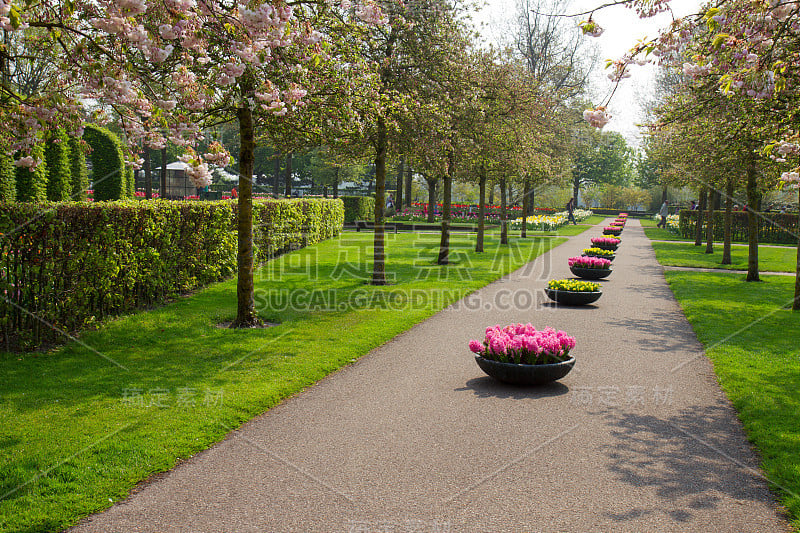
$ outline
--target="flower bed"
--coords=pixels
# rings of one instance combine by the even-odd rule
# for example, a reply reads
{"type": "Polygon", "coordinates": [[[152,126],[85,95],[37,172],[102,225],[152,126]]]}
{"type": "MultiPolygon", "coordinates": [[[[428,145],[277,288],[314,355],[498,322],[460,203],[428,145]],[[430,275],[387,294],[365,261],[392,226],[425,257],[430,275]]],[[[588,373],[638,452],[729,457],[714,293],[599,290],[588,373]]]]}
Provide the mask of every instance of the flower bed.
{"type": "Polygon", "coordinates": [[[549,327],[538,331],[529,324],[514,324],[501,328],[499,325],[487,328],[483,342],[476,340],[470,341],[469,347],[472,352],[485,359],[506,363],[537,365],[559,363],[570,359],[569,353],[575,346],[575,339],[562,331],[557,331],[549,327]]]}
{"type": "Polygon", "coordinates": [[[578,280],[570,279],[563,279],[559,280],[549,280],[547,288],[551,290],[575,292],[600,292],[600,284],[598,283],[578,280]]]}
{"type": "Polygon", "coordinates": [[[604,258],[612,261],[615,256],[614,252],[609,250],[605,250],[601,248],[593,247],[591,248],[583,249],[582,251],[584,256],[590,256],[604,258]]]}
{"type": "Polygon", "coordinates": [[[596,237],[591,239],[592,244],[596,247],[600,247],[604,249],[614,249],[621,243],[621,239],[613,237],[608,237],[605,236],[601,237],[596,237]]]}
{"type": "Polygon", "coordinates": [[[622,227],[615,226],[611,226],[609,227],[605,227],[603,231],[604,231],[604,235],[609,235],[615,236],[619,235],[622,231],[622,227]]]}
{"type": "Polygon", "coordinates": [[[609,269],[611,264],[610,260],[598,257],[590,256],[581,256],[577,257],[568,258],[568,263],[570,267],[584,268],[589,269],[609,269]]]}
{"type": "MultiPolygon", "coordinates": [[[[528,230],[539,231],[552,231],[557,229],[567,222],[567,218],[562,212],[554,215],[536,215],[527,217],[526,222],[526,227],[528,230]]],[[[522,218],[518,218],[515,220],[511,221],[510,226],[512,230],[519,230],[522,226],[522,218]]]]}

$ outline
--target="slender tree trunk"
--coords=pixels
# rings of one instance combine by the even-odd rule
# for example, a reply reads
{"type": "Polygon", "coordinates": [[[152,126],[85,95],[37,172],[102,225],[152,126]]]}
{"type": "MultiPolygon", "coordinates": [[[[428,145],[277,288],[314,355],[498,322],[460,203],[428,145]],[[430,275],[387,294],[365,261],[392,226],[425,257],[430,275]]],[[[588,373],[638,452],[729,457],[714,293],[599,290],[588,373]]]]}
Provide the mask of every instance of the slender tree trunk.
{"type": "Polygon", "coordinates": [[[445,265],[449,264],[449,249],[450,235],[451,213],[452,187],[452,179],[455,164],[453,151],[451,149],[448,154],[448,165],[446,174],[444,175],[443,186],[443,204],[441,234],[440,247],[437,264],[441,265],[445,265]]]}
{"type": "Polygon", "coordinates": [[[716,198],[719,194],[717,190],[713,190],[710,200],[708,203],[706,226],[706,247],[705,254],[713,254],[713,244],[714,222],[714,207],[716,198]]]}
{"type": "Polygon", "coordinates": [[[697,210],[695,234],[695,246],[702,246],[702,225],[703,213],[706,209],[708,192],[706,187],[704,185],[701,189],[699,199],[699,204],[697,210]]]}
{"type": "Polygon", "coordinates": [[[517,203],[514,199],[512,183],[508,181],[507,186],[508,191],[507,194],[507,206],[510,206],[517,205],[517,203]]]}
{"type": "Polygon", "coordinates": [[[425,178],[428,186],[428,206],[427,223],[435,223],[435,212],[437,201],[436,178],[428,179],[430,178],[425,178]]]}
{"type": "Polygon", "coordinates": [[[405,203],[406,207],[411,208],[412,204],[412,183],[413,181],[412,170],[408,164],[406,169],[405,190],[405,203]]]}
{"type": "Polygon", "coordinates": [[[580,181],[580,180],[577,176],[573,176],[573,192],[572,197],[575,198],[575,201],[577,207],[578,200],[580,181]]]}
{"type": "Polygon", "coordinates": [[[664,186],[662,193],[662,204],[667,200],[668,192],[668,187],[666,186],[664,186]]]}
{"type": "Polygon", "coordinates": [[[486,189],[487,179],[483,165],[481,168],[479,180],[479,195],[478,218],[478,223],[476,245],[475,251],[478,253],[484,252],[485,215],[486,203],[486,189]]]}
{"type": "Polygon", "coordinates": [[[398,171],[395,195],[394,203],[395,207],[395,212],[399,215],[402,211],[403,199],[404,185],[403,180],[405,173],[405,158],[402,156],[398,167],[398,171]]]}
{"type": "Polygon", "coordinates": [[[489,189],[489,195],[488,204],[489,206],[493,206],[495,202],[495,195],[494,197],[495,191],[495,186],[496,185],[492,184],[489,189]]]}
{"type": "Polygon", "coordinates": [[[292,174],[293,170],[292,167],[293,159],[293,155],[290,151],[286,158],[285,186],[284,196],[289,199],[292,195],[292,174]]]}
{"type": "Polygon", "coordinates": [[[160,198],[167,198],[167,148],[165,147],[161,149],[161,159],[160,186],[160,198]]]}
{"type": "MultiPolygon", "coordinates": [[[[792,306],[792,310],[796,311],[800,310],[800,234],[798,237],[797,259],[796,262],[796,272],[795,289],[794,298],[792,306]]],[[[799,201],[798,205],[800,206],[800,187],[798,190],[798,197],[799,201]]]]}
{"type": "Polygon", "coordinates": [[[281,161],[280,152],[277,152],[274,166],[273,185],[273,196],[278,197],[280,189],[280,177],[281,161]]]}
{"type": "Polygon", "coordinates": [[[339,179],[340,167],[336,166],[333,187],[333,198],[336,199],[339,197],[339,193],[338,189],[339,183],[339,179]]]}
{"type": "Polygon", "coordinates": [[[524,180],[523,202],[522,211],[522,221],[521,238],[527,238],[527,220],[529,208],[530,186],[530,182],[528,176],[524,180]]]}
{"type": "Polygon", "coordinates": [[[506,179],[503,177],[500,181],[501,203],[500,221],[501,227],[501,238],[500,245],[509,245],[508,238],[507,215],[506,211],[507,207],[507,198],[506,179]]]}
{"type": "Polygon", "coordinates": [[[237,109],[237,115],[240,131],[239,175],[238,210],[238,245],[237,264],[238,268],[237,285],[237,315],[231,327],[235,328],[252,327],[259,323],[255,308],[254,291],[254,259],[253,236],[252,187],[252,177],[254,162],[254,153],[255,145],[252,113],[245,100],[241,107],[237,109]]]}
{"type": "Polygon", "coordinates": [[[759,240],[759,222],[755,206],[759,204],[757,185],[757,163],[754,155],[751,155],[747,171],[747,186],[748,210],[748,270],[746,281],[760,281],[759,270],[758,248],[759,240]]]}
{"type": "Polygon", "coordinates": [[[387,129],[384,119],[380,118],[378,122],[377,140],[375,164],[376,175],[376,192],[374,230],[374,244],[372,285],[386,285],[385,268],[385,245],[384,222],[386,167],[387,144],[387,129]]]}
{"type": "Polygon", "coordinates": [[[146,199],[152,199],[152,176],[151,159],[150,148],[146,147],[144,149],[144,159],[145,187],[145,195],[146,199]]]}
{"type": "Polygon", "coordinates": [[[728,177],[726,184],[725,201],[724,226],[724,231],[723,254],[721,264],[726,265],[732,264],[731,250],[732,230],[732,212],[734,184],[732,177],[728,177]]]}

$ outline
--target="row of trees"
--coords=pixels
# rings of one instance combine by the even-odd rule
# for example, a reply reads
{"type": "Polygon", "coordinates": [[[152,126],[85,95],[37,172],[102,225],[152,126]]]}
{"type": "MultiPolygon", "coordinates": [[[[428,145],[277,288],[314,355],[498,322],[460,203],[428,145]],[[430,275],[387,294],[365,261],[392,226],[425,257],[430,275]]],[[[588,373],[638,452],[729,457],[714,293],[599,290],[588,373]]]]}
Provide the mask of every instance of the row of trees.
{"type": "MultiPolygon", "coordinates": [[[[0,117],[10,134],[2,139],[4,151],[17,154],[17,165],[34,171],[41,162],[34,151],[46,132],[58,127],[78,137],[87,119],[97,122],[112,121],[125,136],[128,167],[147,166],[153,152],[178,146],[197,186],[210,182],[209,165],[226,166],[232,161],[225,145],[236,146],[239,175],[238,220],[238,311],[234,327],[257,324],[253,296],[252,189],[257,149],[268,146],[274,161],[285,161],[284,173],[291,175],[291,155],[315,149],[319,163],[339,180],[354,166],[368,161],[374,166],[376,199],[372,284],[385,285],[384,207],[386,186],[405,193],[411,170],[442,191],[444,203],[439,264],[448,263],[450,198],[454,181],[475,179],[480,189],[482,215],[487,184],[499,185],[501,205],[506,206],[509,181],[515,181],[526,207],[537,187],[555,181],[569,181],[581,164],[573,155],[577,147],[598,135],[580,120],[580,98],[591,65],[582,62],[581,44],[568,20],[536,13],[558,11],[521,3],[513,50],[504,51],[480,46],[468,20],[470,6],[459,0],[316,2],[194,0],[67,2],[43,0],[22,4],[0,3],[0,17],[9,45],[0,50],[0,117]],[[395,167],[399,183],[388,183],[395,167]],[[211,143],[207,132],[219,132],[211,143]]],[[[475,249],[483,251],[482,222],[475,249]]],[[[507,227],[503,219],[502,242],[508,243],[507,227]]],[[[576,183],[588,181],[586,172],[576,183]]]]}
{"type": "MultiPolygon", "coordinates": [[[[759,281],[758,240],[762,198],[765,192],[787,185],[796,186],[797,171],[790,172],[800,151],[795,134],[797,89],[795,63],[789,64],[797,56],[798,28],[798,5],[793,3],[756,5],[736,0],[706,10],[696,21],[679,21],[674,25],[670,47],[661,57],[660,99],[654,110],[647,147],[649,170],[666,186],[688,187],[696,191],[700,209],[704,211],[706,234],[702,235],[702,223],[697,225],[696,245],[706,241],[706,253],[713,252],[713,211],[716,206],[725,206],[723,264],[731,264],[731,225],[733,205],[744,196],[748,212],[749,258],[747,281],[759,281]]],[[[800,240],[799,236],[797,281],[793,309],[800,310],[800,240]]]]}

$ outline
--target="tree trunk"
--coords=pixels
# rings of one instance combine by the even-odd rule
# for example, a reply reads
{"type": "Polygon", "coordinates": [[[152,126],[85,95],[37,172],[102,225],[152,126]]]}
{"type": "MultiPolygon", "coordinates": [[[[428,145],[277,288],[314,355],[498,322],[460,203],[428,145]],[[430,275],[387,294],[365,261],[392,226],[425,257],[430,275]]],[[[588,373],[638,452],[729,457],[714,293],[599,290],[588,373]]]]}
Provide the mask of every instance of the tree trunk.
{"type": "Polygon", "coordinates": [[[405,190],[405,203],[406,207],[411,208],[412,204],[412,180],[413,182],[412,169],[408,165],[406,169],[405,190]]]}
{"type": "Polygon", "coordinates": [[[167,198],[167,148],[165,147],[161,149],[161,159],[160,186],[160,198],[167,198]]]}
{"type": "Polygon", "coordinates": [[[662,205],[667,199],[668,194],[668,190],[667,186],[664,186],[662,193],[662,205]]]}
{"type": "Polygon", "coordinates": [[[290,151],[286,158],[285,186],[284,196],[289,199],[292,195],[292,171],[293,173],[292,165],[293,159],[293,155],[290,151]]]}
{"type": "Polygon", "coordinates": [[[274,166],[273,187],[273,196],[278,197],[280,189],[280,175],[281,161],[280,152],[277,152],[274,166]]]}
{"type": "Polygon", "coordinates": [[[385,268],[385,245],[384,222],[385,194],[387,142],[387,129],[384,119],[380,118],[378,122],[375,164],[376,198],[375,203],[373,271],[371,285],[386,285],[385,268]]]}
{"type": "Polygon", "coordinates": [[[487,178],[485,172],[482,166],[479,181],[479,195],[478,218],[478,223],[476,245],[475,251],[478,253],[484,252],[485,213],[486,201],[486,190],[487,178]]]}
{"type": "Polygon", "coordinates": [[[328,197],[328,185],[323,185],[323,196],[326,200],[328,197]]]}
{"type": "Polygon", "coordinates": [[[501,238],[500,245],[508,245],[508,237],[507,216],[506,211],[507,207],[506,184],[506,178],[501,178],[500,183],[501,202],[500,209],[501,238]]]}
{"type": "Polygon", "coordinates": [[[448,154],[448,165],[446,174],[444,175],[443,186],[443,203],[442,218],[440,248],[437,262],[440,266],[449,264],[449,250],[450,234],[451,212],[452,186],[452,178],[454,171],[454,155],[451,149],[448,154]]]}
{"type": "Polygon", "coordinates": [[[426,177],[425,179],[427,183],[428,187],[428,204],[427,223],[435,223],[435,211],[437,202],[436,199],[436,178],[430,179],[426,177]]]}
{"type": "Polygon", "coordinates": [[[713,243],[714,221],[713,223],[714,215],[714,207],[716,198],[720,193],[714,189],[708,202],[706,226],[706,247],[705,254],[713,254],[713,243]]]}
{"type": "Polygon", "coordinates": [[[340,167],[336,167],[334,180],[333,187],[333,198],[336,199],[339,197],[339,192],[338,188],[339,184],[339,179],[340,167]]]}
{"type": "MultiPolygon", "coordinates": [[[[796,274],[795,289],[794,298],[792,306],[792,310],[796,311],[800,310],[800,234],[798,237],[797,259],[796,262],[796,274]]],[[[798,195],[799,201],[798,205],[800,205],[800,189],[798,189],[798,195]]]]}
{"type": "Polygon", "coordinates": [[[523,203],[522,210],[522,219],[521,238],[527,238],[527,219],[529,208],[530,186],[529,178],[526,177],[524,180],[523,203]]]}
{"type": "Polygon", "coordinates": [[[758,246],[759,242],[759,220],[754,206],[758,205],[757,174],[757,163],[754,155],[751,156],[747,171],[748,224],[748,270],[746,281],[760,281],[759,272],[758,246]]]}
{"type": "Polygon", "coordinates": [[[145,189],[145,195],[146,199],[152,199],[152,176],[151,159],[150,148],[146,147],[144,149],[144,157],[145,189]]]}
{"type": "Polygon", "coordinates": [[[721,264],[726,265],[732,264],[731,250],[732,230],[732,212],[734,184],[732,177],[728,177],[726,184],[726,190],[725,194],[726,198],[725,203],[724,226],[723,253],[721,264]]]}
{"type": "Polygon", "coordinates": [[[394,204],[396,213],[399,214],[402,212],[403,198],[404,188],[405,162],[405,158],[403,157],[400,162],[398,167],[398,171],[395,195],[394,204]]]}
{"type": "Polygon", "coordinates": [[[575,203],[577,207],[578,200],[580,181],[580,180],[577,176],[573,176],[573,192],[572,196],[575,200],[575,203]]]}
{"type": "Polygon", "coordinates": [[[237,284],[237,315],[230,327],[235,328],[252,327],[260,323],[255,310],[254,289],[253,213],[252,208],[252,176],[254,164],[254,155],[255,143],[252,113],[245,100],[241,107],[237,109],[237,115],[240,131],[239,173],[238,194],[238,246],[237,265],[238,269],[237,284]]]}
{"type": "Polygon", "coordinates": [[[493,183],[489,189],[489,195],[488,204],[489,206],[493,206],[495,202],[494,194],[495,192],[495,186],[493,183]]]}
{"type": "Polygon", "coordinates": [[[507,206],[512,206],[517,204],[517,203],[514,199],[512,184],[513,183],[509,182],[507,184],[508,193],[507,191],[507,206]]]}
{"type": "Polygon", "coordinates": [[[697,209],[696,223],[695,234],[695,246],[702,246],[702,215],[706,208],[708,192],[707,193],[707,189],[704,185],[701,189],[699,199],[699,205],[697,209]]]}

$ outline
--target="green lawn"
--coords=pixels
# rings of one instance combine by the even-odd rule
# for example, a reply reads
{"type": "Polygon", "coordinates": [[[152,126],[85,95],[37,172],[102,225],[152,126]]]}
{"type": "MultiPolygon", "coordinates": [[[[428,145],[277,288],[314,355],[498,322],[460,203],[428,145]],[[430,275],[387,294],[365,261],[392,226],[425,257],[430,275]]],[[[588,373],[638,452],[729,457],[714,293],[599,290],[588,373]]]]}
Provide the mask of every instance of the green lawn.
{"type": "Polygon", "coordinates": [[[685,241],[688,240],[669,230],[656,227],[657,222],[649,217],[648,219],[640,219],[640,223],[644,229],[645,235],[652,240],[673,241],[685,241]]]}
{"type": "Polygon", "coordinates": [[[667,272],[666,278],[713,364],[721,386],[737,410],[750,440],[755,444],[763,460],[762,466],[774,489],[791,514],[794,526],[800,528],[800,381],[800,312],[792,312],[785,307],[793,299],[794,277],[764,276],[761,283],[746,283],[741,277],[723,273],[667,272]]]}
{"type": "Polygon", "coordinates": [[[57,531],[125,497],[137,482],[219,441],[226,433],[335,370],[351,362],[459,298],[517,268],[562,242],[563,238],[511,239],[510,246],[500,246],[495,235],[487,235],[485,254],[474,253],[474,235],[453,234],[451,266],[435,266],[438,235],[387,234],[387,272],[393,284],[382,288],[368,285],[372,254],[371,233],[347,233],[340,238],[281,257],[256,274],[256,303],[263,319],[279,325],[265,329],[231,330],[215,326],[235,316],[235,280],[224,282],[159,309],[116,319],[99,330],[83,334],[80,341],[45,354],[0,354],[0,491],[0,532],[57,531]]]}
{"type": "MultiPolygon", "coordinates": [[[[652,242],[659,263],[666,266],[675,266],[747,270],[748,256],[748,247],[733,246],[731,250],[732,265],[721,265],[723,248],[721,244],[714,246],[714,254],[705,254],[705,246],[696,246],[692,243],[676,243],[652,242]]],[[[759,246],[759,267],[762,272],[794,272],[796,268],[797,249],[788,247],[783,248],[777,247],[759,246]]]]}

